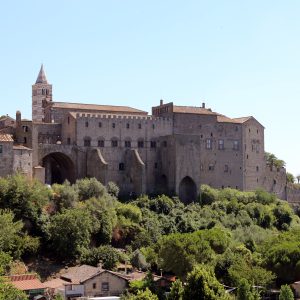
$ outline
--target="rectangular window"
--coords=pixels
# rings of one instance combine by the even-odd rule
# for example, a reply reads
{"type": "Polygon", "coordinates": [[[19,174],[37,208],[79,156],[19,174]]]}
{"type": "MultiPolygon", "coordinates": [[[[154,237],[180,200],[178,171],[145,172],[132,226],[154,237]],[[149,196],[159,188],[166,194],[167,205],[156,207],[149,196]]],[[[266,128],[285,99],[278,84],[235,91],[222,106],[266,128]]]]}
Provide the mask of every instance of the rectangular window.
{"type": "Polygon", "coordinates": [[[237,150],[235,151],[239,150],[239,141],[237,140],[236,139],[233,143],[233,150],[237,150]]]}
{"type": "Polygon", "coordinates": [[[71,139],[69,138],[67,138],[67,144],[70,145],[71,143],[71,139]]]}
{"type": "Polygon", "coordinates": [[[0,145],[0,154],[4,153],[3,152],[3,145],[0,145]]]}
{"type": "Polygon", "coordinates": [[[112,128],[115,128],[116,126],[116,124],[114,123],[112,123],[112,128]]]}
{"type": "Polygon", "coordinates": [[[206,139],[206,149],[211,150],[212,148],[212,139],[206,139]]]}
{"type": "Polygon", "coordinates": [[[25,136],[23,139],[24,144],[28,143],[27,142],[27,138],[25,136]]]}
{"type": "Polygon", "coordinates": [[[23,126],[23,132],[28,132],[28,126],[23,126]]]}
{"type": "Polygon", "coordinates": [[[125,166],[124,163],[119,163],[119,169],[120,171],[124,171],[125,170],[125,166]]]}
{"type": "Polygon", "coordinates": [[[109,282],[102,282],[101,289],[103,291],[109,291],[109,282]]]}
{"type": "Polygon", "coordinates": [[[85,122],[85,127],[88,127],[89,125],[89,123],[87,122],[85,122]]]}
{"type": "Polygon", "coordinates": [[[214,165],[213,164],[209,164],[208,169],[210,170],[208,171],[213,171],[214,169],[214,165]]]}
{"type": "Polygon", "coordinates": [[[142,127],[141,123],[138,124],[138,129],[141,129],[142,127]]]}
{"type": "Polygon", "coordinates": [[[152,148],[156,148],[156,141],[151,141],[150,144],[151,149],[152,148]]]}
{"type": "Polygon", "coordinates": [[[167,141],[163,141],[163,147],[167,147],[167,141]]]}
{"type": "Polygon", "coordinates": [[[96,283],[93,283],[93,289],[96,289],[96,283]]]}
{"type": "Polygon", "coordinates": [[[131,141],[127,141],[129,140],[125,141],[125,147],[127,148],[131,148],[131,141]]]}
{"type": "Polygon", "coordinates": [[[104,140],[98,140],[98,147],[104,147],[104,140]]]}
{"type": "Polygon", "coordinates": [[[224,172],[227,173],[228,173],[229,169],[228,165],[226,164],[224,167],[224,172]]]}
{"type": "Polygon", "coordinates": [[[103,127],[102,126],[102,123],[100,121],[98,124],[99,128],[103,127]]]}
{"type": "Polygon", "coordinates": [[[116,140],[112,140],[111,143],[112,147],[118,147],[118,141],[116,140]]]}
{"type": "Polygon", "coordinates": [[[127,130],[128,129],[130,128],[130,124],[128,122],[126,125],[127,130]]]}
{"type": "Polygon", "coordinates": [[[138,141],[138,148],[144,148],[144,141],[138,141]]]}
{"type": "Polygon", "coordinates": [[[218,149],[220,150],[224,150],[224,141],[225,140],[221,139],[219,140],[218,141],[218,149]]]}

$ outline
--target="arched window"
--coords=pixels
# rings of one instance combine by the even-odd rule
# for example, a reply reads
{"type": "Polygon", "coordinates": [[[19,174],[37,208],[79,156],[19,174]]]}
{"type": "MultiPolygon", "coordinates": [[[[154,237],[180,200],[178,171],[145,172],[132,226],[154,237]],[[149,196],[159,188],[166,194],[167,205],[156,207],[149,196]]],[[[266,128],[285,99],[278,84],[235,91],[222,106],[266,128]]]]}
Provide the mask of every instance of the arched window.
{"type": "Polygon", "coordinates": [[[104,147],[105,143],[104,139],[100,138],[99,140],[98,138],[98,147],[104,147]]]}

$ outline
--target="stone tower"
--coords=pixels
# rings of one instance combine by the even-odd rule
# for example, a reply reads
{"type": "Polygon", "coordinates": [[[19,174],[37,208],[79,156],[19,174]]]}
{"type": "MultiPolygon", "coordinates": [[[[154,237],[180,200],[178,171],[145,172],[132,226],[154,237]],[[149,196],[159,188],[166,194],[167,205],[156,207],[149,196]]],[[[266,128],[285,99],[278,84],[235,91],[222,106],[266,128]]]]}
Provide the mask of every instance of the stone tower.
{"type": "Polygon", "coordinates": [[[35,122],[44,122],[44,107],[47,103],[52,101],[52,85],[48,83],[43,67],[43,65],[42,64],[36,81],[34,85],[32,85],[32,121],[35,122]]]}

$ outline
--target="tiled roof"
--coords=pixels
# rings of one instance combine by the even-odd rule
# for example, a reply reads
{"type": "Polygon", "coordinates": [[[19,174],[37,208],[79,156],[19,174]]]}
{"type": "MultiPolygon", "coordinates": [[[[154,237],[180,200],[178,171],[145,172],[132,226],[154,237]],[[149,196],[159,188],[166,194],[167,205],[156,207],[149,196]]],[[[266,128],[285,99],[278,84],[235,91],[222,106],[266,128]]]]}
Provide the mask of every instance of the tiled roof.
{"type": "Polygon", "coordinates": [[[209,109],[204,108],[200,107],[184,106],[175,106],[174,104],[173,108],[173,112],[178,113],[186,113],[195,114],[212,115],[217,115],[217,113],[213,112],[209,109]]]}
{"type": "Polygon", "coordinates": [[[43,283],[43,285],[45,288],[56,289],[60,288],[64,286],[64,284],[67,284],[68,282],[60,278],[57,278],[53,279],[43,283]]]}
{"type": "Polygon", "coordinates": [[[88,279],[98,273],[101,269],[99,268],[87,265],[82,265],[78,267],[73,267],[68,270],[67,273],[60,275],[61,279],[63,279],[73,283],[79,283],[84,281],[88,279]]]}
{"type": "Polygon", "coordinates": [[[0,142],[13,142],[13,140],[12,135],[8,134],[4,134],[0,133],[0,142]]]}
{"type": "Polygon", "coordinates": [[[217,121],[221,123],[234,123],[239,124],[242,122],[237,121],[239,120],[233,119],[232,119],[228,117],[222,115],[218,115],[220,116],[217,116],[217,121]]]}
{"type": "Polygon", "coordinates": [[[10,281],[14,287],[15,286],[18,289],[25,291],[37,289],[44,289],[44,286],[39,279],[38,279],[36,274],[24,274],[22,275],[17,275],[7,276],[6,279],[10,281]]]}
{"type": "Polygon", "coordinates": [[[53,104],[51,103],[52,107],[55,108],[64,108],[72,110],[72,109],[76,110],[95,111],[95,110],[109,113],[121,113],[130,114],[130,113],[137,114],[145,115],[149,114],[145,111],[126,106],[115,106],[107,105],[87,104],[78,103],[58,102],[53,102],[53,104]]]}
{"type": "Polygon", "coordinates": [[[250,116],[247,116],[249,117],[234,118],[234,120],[238,123],[244,123],[254,117],[250,116]]]}

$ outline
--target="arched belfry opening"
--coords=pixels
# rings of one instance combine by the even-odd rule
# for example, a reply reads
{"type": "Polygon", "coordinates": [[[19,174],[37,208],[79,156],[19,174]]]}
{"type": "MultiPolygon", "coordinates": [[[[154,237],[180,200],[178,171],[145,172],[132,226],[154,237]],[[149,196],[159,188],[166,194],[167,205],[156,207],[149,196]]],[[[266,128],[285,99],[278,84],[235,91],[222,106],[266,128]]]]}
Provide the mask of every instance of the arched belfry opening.
{"type": "Polygon", "coordinates": [[[196,201],[197,197],[197,188],[195,183],[188,175],[181,180],[179,187],[179,197],[181,201],[187,204],[192,202],[196,201]]]}
{"type": "Polygon", "coordinates": [[[61,184],[66,180],[67,180],[72,183],[76,182],[75,181],[75,169],[74,164],[70,158],[66,155],[62,153],[58,152],[57,152],[46,155],[43,159],[42,164],[45,169],[45,179],[46,183],[51,185],[55,183],[61,184]]]}

